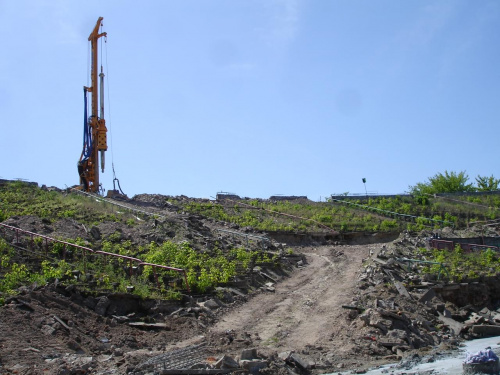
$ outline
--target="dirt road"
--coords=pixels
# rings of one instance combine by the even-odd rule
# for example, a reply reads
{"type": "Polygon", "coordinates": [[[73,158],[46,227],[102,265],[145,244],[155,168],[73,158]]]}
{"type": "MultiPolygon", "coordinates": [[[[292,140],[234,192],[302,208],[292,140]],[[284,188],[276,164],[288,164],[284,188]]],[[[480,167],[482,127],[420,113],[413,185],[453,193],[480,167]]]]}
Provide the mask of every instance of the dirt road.
{"type": "Polygon", "coordinates": [[[225,315],[210,331],[216,335],[232,330],[236,335],[246,333],[261,340],[259,346],[280,352],[289,350],[302,351],[309,349],[333,352],[339,356],[352,350],[352,344],[347,340],[353,327],[346,326],[347,311],[341,306],[351,302],[356,290],[355,286],[362,262],[369,254],[369,246],[323,246],[319,247],[309,247],[301,249],[307,260],[307,266],[298,269],[288,278],[276,284],[275,292],[259,294],[243,305],[225,315]]]}

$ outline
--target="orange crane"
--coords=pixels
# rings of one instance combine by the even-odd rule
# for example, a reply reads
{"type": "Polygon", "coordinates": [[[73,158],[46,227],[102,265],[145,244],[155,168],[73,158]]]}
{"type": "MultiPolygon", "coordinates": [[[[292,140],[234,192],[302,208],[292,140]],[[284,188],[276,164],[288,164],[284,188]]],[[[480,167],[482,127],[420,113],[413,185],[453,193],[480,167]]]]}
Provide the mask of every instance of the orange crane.
{"type": "Polygon", "coordinates": [[[104,114],[104,77],[102,65],[100,74],[98,74],[98,41],[102,36],[106,37],[107,32],[99,33],[99,30],[102,25],[103,16],[99,18],[95,26],[88,39],[91,43],[91,87],[84,86],[84,133],[83,148],[81,156],[78,162],[78,171],[80,178],[80,188],[87,192],[98,193],[100,189],[99,176],[99,152],[100,154],[100,163],[102,172],[104,172],[105,162],[105,158],[104,153],[107,149],[107,129],[105,125],[104,114]],[[87,101],[88,93],[91,93],[91,115],[87,117],[87,101]],[[98,75],[100,80],[100,87],[98,90],[98,75]]]}

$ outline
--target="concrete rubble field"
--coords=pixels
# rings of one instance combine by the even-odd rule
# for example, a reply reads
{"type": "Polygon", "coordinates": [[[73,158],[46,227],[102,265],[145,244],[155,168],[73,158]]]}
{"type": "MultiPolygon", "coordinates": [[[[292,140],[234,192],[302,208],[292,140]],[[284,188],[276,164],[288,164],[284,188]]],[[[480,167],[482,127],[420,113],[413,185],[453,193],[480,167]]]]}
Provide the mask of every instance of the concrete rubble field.
{"type": "MultiPolygon", "coordinates": [[[[46,285],[29,285],[20,288],[15,295],[7,296],[0,310],[0,374],[216,374],[229,373],[292,374],[363,373],[370,368],[411,358],[437,355],[459,348],[463,340],[500,335],[499,281],[497,277],[447,282],[422,276],[417,266],[403,260],[417,258],[416,249],[427,246],[427,240],[434,232],[422,232],[337,240],[291,240],[285,245],[274,240],[265,246],[267,251],[279,254],[278,262],[253,266],[246,277],[205,294],[184,294],[180,300],[142,299],[130,293],[87,293],[74,286],[66,286],[57,279],[46,285]]],[[[38,233],[69,237],[96,238],[120,232],[122,239],[136,238],[144,243],[182,235],[200,243],[241,241],[219,229],[264,236],[264,234],[178,211],[170,204],[156,204],[165,201],[161,196],[141,195],[134,206],[155,211],[156,219],[130,227],[109,221],[86,229],[69,219],[50,222],[35,216],[9,217],[4,224],[38,233]]],[[[436,231],[443,236],[456,237],[465,235],[447,228],[436,231]]],[[[13,234],[2,234],[11,244],[14,240],[13,234]]]]}

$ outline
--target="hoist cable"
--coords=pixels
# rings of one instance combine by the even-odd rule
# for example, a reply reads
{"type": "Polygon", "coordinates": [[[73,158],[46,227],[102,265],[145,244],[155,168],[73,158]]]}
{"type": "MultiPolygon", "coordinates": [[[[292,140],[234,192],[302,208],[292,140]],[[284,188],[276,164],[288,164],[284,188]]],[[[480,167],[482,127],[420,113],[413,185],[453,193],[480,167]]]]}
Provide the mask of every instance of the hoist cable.
{"type": "Polygon", "coordinates": [[[106,79],[106,85],[107,105],[108,109],[107,110],[108,123],[110,139],[110,146],[112,166],[113,178],[113,189],[116,190],[115,185],[115,181],[117,182],[119,190],[121,194],[126,195],[121,188],[119,180],[116,177],[114,166],[114,157],[113,138],[112,131],[111,112],[110,95],[109,72],[108,56],[107,39],[107,35],[105,38],[105,69],[106,73],[105,77],[106,79]]]}

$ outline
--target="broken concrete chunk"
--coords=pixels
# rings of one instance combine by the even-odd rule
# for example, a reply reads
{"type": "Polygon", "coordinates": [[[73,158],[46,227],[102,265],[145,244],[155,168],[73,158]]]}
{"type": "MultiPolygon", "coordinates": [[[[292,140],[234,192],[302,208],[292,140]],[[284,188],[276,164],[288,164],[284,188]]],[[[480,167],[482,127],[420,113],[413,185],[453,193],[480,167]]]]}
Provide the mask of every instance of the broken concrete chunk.
{"type": "Polygon", "coordinates": [[[481,316],[473,312],[470,316],[464,323],[466,325],[473,325],[481,323],[485,321],[484,317],[481,316]]]}
{"type": "Polygon", "coordinates": [[[294,362],[295,364],[303,369],[307,370],[311,368],[311,367],[310,363],[302,358],[296,353],[292,353],[289,358],[289,360],[294,362]]]}
{"type": "Polygon", "coordinates": [[[424,303],[432,300],[436,295],[435,290],[432,288],[430,289],[420,297],[419,302],[424,303]]]}
{"type": "Polygon", "coordinates": [[[246,370],[252,374],[258,374],[260,370],[266,368],[268,365],[267,361],[256,359],[254,360],[240,360],[239,364],[241,368],[245,369],[246,370]]]}
{"type": "Polygon", "coordinates": [[[407,296],[405,297],[411,298],[410,294],[408,292],[402,283],[398,281],[394,281],[394,284],[400,295],[407,296]]]}
{"type": "Polygon", "coordinates": [[[278,358],[284,361],[288,361],[290,356],[293,352],[294,351],[284,351],[286,352],[282,352],[278,354],[278,358]]]}
{"type": "Polygon", "coordinates": [[[232,357],[225,355],[219,359],[213,366],[217,369],[235,369],[239,368],[239,364],[232,357]]]}
{"type": "Polygon", "coordinates": [[[249,349],[245,349],[241,352],[240,359],[241,360],[248,360],[257,359],[257,349],[253,348],[249,349]]]}
{"type": "Polygon", "coordinates": [[[446,326],[451,330],[454,335],[459,335],[464,326],[462,323],[458,322],[453,319],[445,317],[444,315],[438,312],[439,316],[439,320],[446,326]]]}
{"type": "Polygon", "coordinates": [[[491,311],[486,307],[483,308],[483,309],[479,311],[479,314],[486,316],[487,316],[491,315],[491,311]]]}
{"type": "Polygon", "coordinates": [[[489,336],[496,336],[500,335],[500,326],[492,325],[473,325],[471,331],[475,334],[481,335],[486,337],[489,336]]]}

